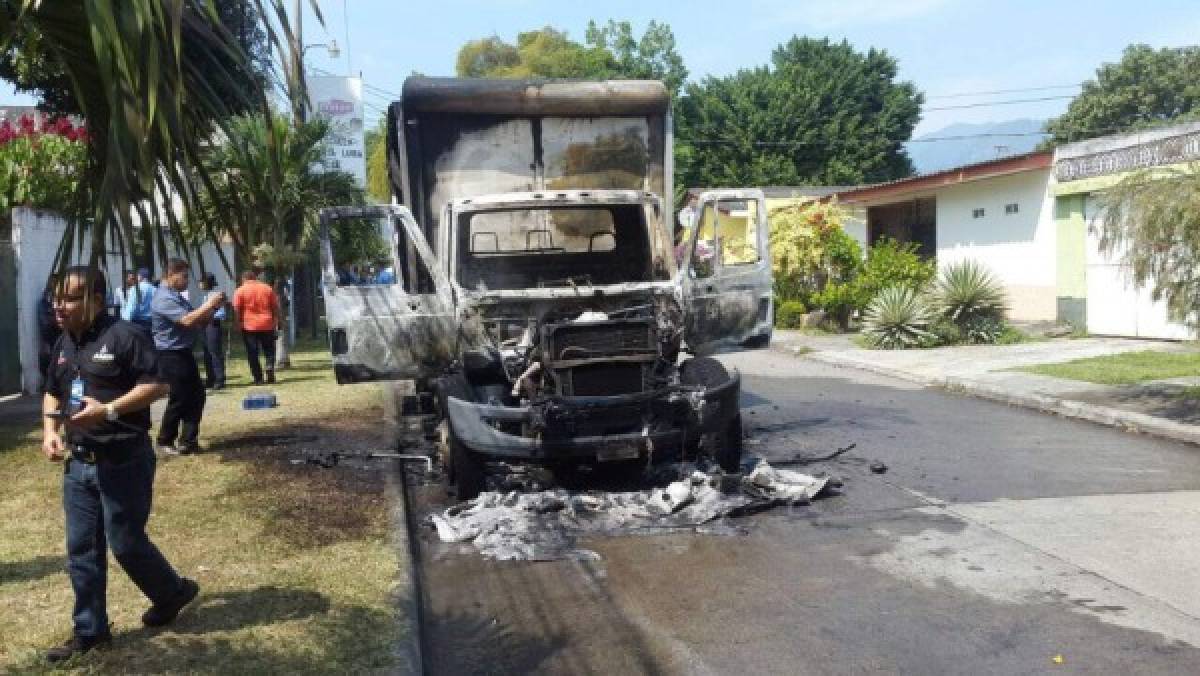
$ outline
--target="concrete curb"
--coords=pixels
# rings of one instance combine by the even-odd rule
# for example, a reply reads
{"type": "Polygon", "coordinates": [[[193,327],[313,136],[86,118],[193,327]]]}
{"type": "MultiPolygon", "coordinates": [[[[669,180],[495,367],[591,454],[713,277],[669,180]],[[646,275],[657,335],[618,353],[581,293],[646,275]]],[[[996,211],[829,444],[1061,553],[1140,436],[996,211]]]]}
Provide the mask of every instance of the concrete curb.
{"type": "Polygon", "coordinates": [[[958,377],[931,377],[875,364],[837,353],[817,351],[800,353],[793,348],[785,348],[789,353],[830,365],[858,369],[926,386],[944,389],[990,400],[1117,428],[1129,431],[1196,445],[1200,445],[1200,427],[1176,422],[1144,414],[1046,395],[1018,393],[993,385],[958,377]]]}
{"type": "Polygon", "coordinates": [[[395,673],[408,674],[425,674],[423,659],[423,623],[418,564],[412,538],[409,499],[404,469],[401,463],[393,461],[383,470],[385,477],[385,491],[391,505],[392,532],[396,534],[395,548],[399,562],[396,593],[397,623],[398,641],[394,652],[397,662],[395,673]]]}

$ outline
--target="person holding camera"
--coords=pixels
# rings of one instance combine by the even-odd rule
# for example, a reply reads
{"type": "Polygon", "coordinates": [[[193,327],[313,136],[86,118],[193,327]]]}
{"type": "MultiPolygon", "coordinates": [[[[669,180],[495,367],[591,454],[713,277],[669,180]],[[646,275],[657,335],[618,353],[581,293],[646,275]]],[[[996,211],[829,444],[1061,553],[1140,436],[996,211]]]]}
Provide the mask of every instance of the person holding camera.
{"type": "Polygon", "coordinates": [[[153,605],[141,617],[146,627],[167,625],[199,594],[196,582],[180,576],[145,533],[151,509],[156,460],[149,437],[151,403],[167,394],[168,387],[160,380],[157,355],[149,338],[132,323],[112,317],[105,312],[105,280],[101,271],[78,265],[67,269],[55,292],[54,315],[63,332],[55,345],[43,397],[44,424],[42,450],[49,461],[65,463],[62,475],[69,579],[75,595],[72,638],[44,655],[49,662],[59,662],[112,641],[106,606],[107,547],[121,567],[153,605]]]}
{"type": "MultiPolygon", "coordinates": [[[[227,309],[223,301],[219,308],[205,327],[202,342],[205,371],[205,385],[207,389],[218,390],[224,389],[226,384],[225,367],[225,339],[223,323],[227,315],[227,309]]],[[[217,288],[216,279],[214,273],[207,273],[199,285],[205,293],[205,299],[206,304],[216,293],[222,293],[217,288]]]]}
{"type": "Polygon", "coordinates": [[[165,277],[153,297],[152,312],[154,344],[158,353],[160,370],[171,391],[159,430],[157,442],[160,452],[166,455],[188,454],[199,451],[198,436],[206,398],[193,350],[196,337],[225,303],[226,299],[224,292],[216,291],[197,309],[182,294],[188,287],[190,265],[182,259],[171,259],[168,263],[165,277]]]}

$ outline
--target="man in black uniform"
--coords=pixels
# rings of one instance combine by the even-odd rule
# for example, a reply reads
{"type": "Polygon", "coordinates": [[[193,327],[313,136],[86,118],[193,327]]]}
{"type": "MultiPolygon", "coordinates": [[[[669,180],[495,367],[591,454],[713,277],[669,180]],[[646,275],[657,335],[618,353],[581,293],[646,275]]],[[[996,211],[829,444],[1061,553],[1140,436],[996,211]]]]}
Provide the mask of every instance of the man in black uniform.
{"type": "Polygon", "coordinates": [[[46,653],[49,661],[60,661],[112,640],[106,610],[106,542],[119,564],[153,604],[141,618],[147,627],[167,624],[199,593],[196,582],[180,577],[146,535],[145,528],[150,512],[156,459],[149,440],[150,403],[166,395],[169,388],[158,379],[156,353],[148,337],[131,323],[110,317],[105,311],[105,281],[101,272],[81,266],[68,268],[58,288],[54,306],[56,319],[63,331],[53,353],[44,396],[43,452],[51,462],[65,462],[63,481],[69,575],[75,596],[73,638],[46,653]],[[59,433],[65,419],[66,439],[59,433]]]}

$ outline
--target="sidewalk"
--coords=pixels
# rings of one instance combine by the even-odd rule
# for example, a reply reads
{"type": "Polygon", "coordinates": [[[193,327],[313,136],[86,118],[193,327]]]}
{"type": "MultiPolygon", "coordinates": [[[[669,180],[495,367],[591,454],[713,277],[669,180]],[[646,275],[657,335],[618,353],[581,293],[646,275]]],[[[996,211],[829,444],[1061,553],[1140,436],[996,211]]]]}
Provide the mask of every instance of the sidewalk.
{"type": "Polygon", "coordinates": [[[806,335],[793,331],[775,331],[773,347],[827,364],[860,369],[932,387],[939,387],[1018,406],[1200,445],[1200,401],[1178,396],[1185,387],[1200,385],[1200,377],[1179,378],[1119,386],[1110,386],[1008,370],[1017,367],[1146,350],[1195,351],[1193,346],[1169,342],[1116,338],[1059,339],[1005,346],[964,346],[911,350],[871,350],[854,345],[853,335],[806,335]]]}

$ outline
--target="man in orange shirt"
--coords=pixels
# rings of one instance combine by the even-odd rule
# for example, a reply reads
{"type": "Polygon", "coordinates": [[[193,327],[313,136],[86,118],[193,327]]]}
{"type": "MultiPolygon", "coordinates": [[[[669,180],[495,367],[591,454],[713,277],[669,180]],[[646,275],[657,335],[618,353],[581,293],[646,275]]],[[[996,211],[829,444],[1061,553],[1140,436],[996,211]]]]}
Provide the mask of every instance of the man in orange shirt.
{"type": "Polygon", "coordinates": [[[255,384],[259,385],[263,384],[263,375],[259,360],[260,348],[265,357],[266,383],[275,383],[275,345],[280,309],[278,296],[271,286],[258,280],[255,271],[245,271],[242,276],[243,282],[234,294],[232,302],[244,340],[248,362],[255,384]]]}

